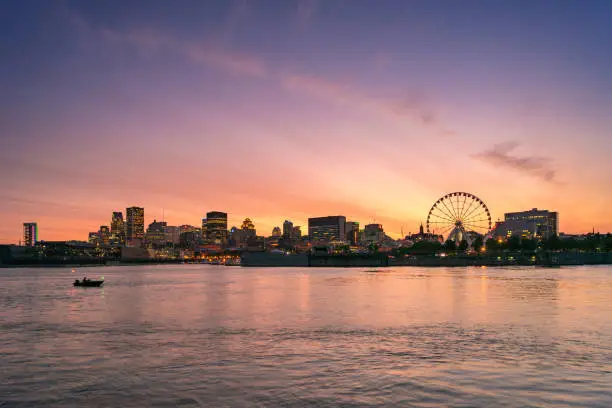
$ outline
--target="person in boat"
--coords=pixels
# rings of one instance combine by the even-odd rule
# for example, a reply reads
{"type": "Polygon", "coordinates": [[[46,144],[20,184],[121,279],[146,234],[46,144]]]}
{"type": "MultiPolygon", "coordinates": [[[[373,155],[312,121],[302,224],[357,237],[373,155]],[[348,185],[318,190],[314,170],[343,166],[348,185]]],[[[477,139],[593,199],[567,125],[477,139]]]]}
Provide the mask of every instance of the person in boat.
{"type": "Polygon", "coordinates": [[[85,282],[88,280],[86,276],[85,275],[82,281],[85,282]]]}

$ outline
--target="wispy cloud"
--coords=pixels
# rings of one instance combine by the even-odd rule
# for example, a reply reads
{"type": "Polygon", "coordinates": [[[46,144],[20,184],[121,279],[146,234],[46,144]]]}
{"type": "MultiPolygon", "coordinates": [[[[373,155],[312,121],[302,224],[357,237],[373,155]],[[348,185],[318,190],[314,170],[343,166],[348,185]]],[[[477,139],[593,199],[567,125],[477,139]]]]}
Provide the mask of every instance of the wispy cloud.
{"type": "Polygon", "coordinates": [[[490,164],[496,167],[511,169],[533,177],[539,178],[548,182],[556,182],[556,171],[551,167],[552,159],[544,157],[534,156],[519,156],[511,153],[520,145],[516,142],[506,142],[508,143],[498,144],[492,148],[483,152],[473,155],[474,158],[490,164]]]}
{"type": "Polygon", "coordinates": [[[415,92],[407,92],[400,98],[386,97],[374,97],[360,89],[345,83],[331,81],[316,76],[288,74],[282,76],[282,84],[285,89],[310,95],[333,103],[388,116],[397,119],[410,119],[423,125],[436,127],[446,136],[454,133],[445,129],[441,126],[434,113],[425,102],[422,94],[415,92]]]}
{"type": "Polygon", "coordinates": [[[267,75],[267,68],[264,62],[257,58],[250,55],[198,45],[189,45],[184,48],[185,54],[193,61],[207,64],[223,70],[228,70],[234,73],[249,76],[261,77],[267,75]]]}
{"type": "Polygon", "coordinates": [[[238,75],[259,77],[267,75],[267,67],[262,60],[252,55],[229,50],[217,45],[209,43],[191,43],[178,40],[159,31],[151,29],[142,29],[118,30],[107,27],[95,27],[77,13],[67,10],[63,13],[69,23],[83,33],[99,38],[108,43],[132,48],[141,53],[148,54],[165,51],[180,55],[194,63],[198,63],[238,75]]]}
{"type": "MultiPolygon", "coordinates": [[[[441,136],[455,135],[453,131],[447,129],[437,117],[421,93],[410,91],[404,92],[400,97],[375,96],[353,85],[316,76],[283,72],[281,67],[268,66],[263,60],[251,54],[233,51],[217,44],[206,42],[197,43],[182,41],[155,30],[143,29],[118,30],[105,27],[95,27],[74,12],[67,12],[68,21],[81,31],[96,36],[109,43],[132,48],[138,52],[146,55],[162,52],[167,52],[181,56],[189,61],[241,76],[250,77],[268,77],[277,81],[285,90],[317,98],[323,101],[374,114],[389,120],[408,121],[432,128],[441,136]]],[[[309,18],[315,12],[316,2],[306,1],[298,3],[303,18],[309,18]]]]}

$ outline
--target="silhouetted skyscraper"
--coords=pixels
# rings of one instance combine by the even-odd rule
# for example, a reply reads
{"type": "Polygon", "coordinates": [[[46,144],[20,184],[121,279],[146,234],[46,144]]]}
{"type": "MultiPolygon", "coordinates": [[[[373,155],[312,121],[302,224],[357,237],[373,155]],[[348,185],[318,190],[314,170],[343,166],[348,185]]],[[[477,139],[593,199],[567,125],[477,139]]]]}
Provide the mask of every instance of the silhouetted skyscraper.
{"type": "Polygon", "coordinates": [[[101,243],[105,245],[108,245],[110,241],[110,231],[108,226],[104,225],[100,227],[98,233],[101,243]]]}
{"type": "Polygon", "coordinates": [[[38,234],[37,223],[31,222],[29,223],[25,223],[23,224],[24,230],[24,245],[27,246],[34,246],[38,241],[38,234]]]}
{"type": "Polygon", "coordinates": [[[207,212],[206,219],[207,220],[206,227],[206,231],[207,241],[211,243],[216,244],[226,245],[228,240],[227,219],[227,213],[215,211],[207,212]]]}
{"type": "Polygon", "coordinates": [[[283,237],[286,238],[290,238],[292,237],[293,229],[293,224],[291,221],[287,220],[285,220],[283,224],[283,237]]]}
{"type": "Polygon", "coordinates": [[[126,209],[126,240],[128,244],[133,244],[138,240],[140,244],[144,238],[144,208],[138,207],[131,207],[126,209]]]}
{"type": "Polygon", "coordinates": [[[122,212],[113,212],[111,223],[111,236],[113,240],[124,245],[125,241],[125,235],[126,233],[125,228],[125,224],[122,212]]]}
{"type": "Polygon", "coordinates": [[[359,235],[359,223],[357,222],[346,222],[346,239],[351,245],[355,245],[358,243],[359,235]]]}

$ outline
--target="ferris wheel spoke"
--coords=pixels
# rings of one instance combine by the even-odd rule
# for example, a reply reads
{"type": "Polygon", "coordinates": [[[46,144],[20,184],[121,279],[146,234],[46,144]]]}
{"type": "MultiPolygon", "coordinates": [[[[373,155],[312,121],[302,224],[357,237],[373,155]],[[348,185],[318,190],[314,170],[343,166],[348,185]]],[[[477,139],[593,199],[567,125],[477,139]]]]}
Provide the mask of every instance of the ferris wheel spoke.
{"type": "Polygon", "coordinates": [[[434,213],[430,213],[430,215],[443,219],[448,220],[446,221],[452,222],[454,223],[455,221],[454,220],[447,217],[444,217],[434,213]]]}
{"type": "Polygon", "coordinates": [[[469,223],[474,224],[480,222],[489,222],[489,218],[471,218],[473,219],[468,219],[464,220],[464,223],[469,223]]]}
{"type": "Polygon", "coordinates": [[[432,226],[435,227],[432,229],[433,233],[437,233],[435,232],[438,231],[437,234],[443,234],[450,230],[454,227],[454,225],[444,224],[439,223],[441,224],[432,226]]]}
{"type": "MultiPolygon", "coordinates": [[[[455,215],[454,212],[448,209],[448,208],[444,200],[443,199],[442,203],[449,212],[450,213],[451,213],[453,218],[456,219],[457,219],[456,213],[455,215]]],[[[451,205],[452,207],[452,204],[451,205]]]]}
{"type": "Polygon", "coordinates": [[[464,212],[466,203],[467,201],[467,195],[464,194],[463,196],[464,198],[459,214],[459,215],[460,220],[464,212]]]}
{"type": "MultiPolygon", "coordinates": [[[[449,212],[443,210],[442,207],[441,207],[436,204],[434,208],[438,209],[440,212],[448,216],[449,218],[454,220],[454,219],[453,215],[449,212]]],[[[434,210],[432,209],[433,210],[429,212],[431,212],[434,210]]]]}
{"type": "Polygon", "coordinates": [[[460,202],[460,196],[458,195],[457,194],[455,202],[456,206],[457,214],[457,218],[459,219],[461,211],[460,202]]]}
{"type": "Polygon", "coordinates": [[[472,199],[469,204],[469,205],[461,215],[460,216],[463,220],[468,213],[476,201],[472,199]]]}
{"type": "Polygon", "coordinates": [[[476,211],[467,216],[462,219],[470,221],[468,220],[479,218],[485,218],[489,217],[489,214],[488,214],[483,210],[479,211],[476,211]]]}
{"type": "Polygon", "coordinates": [[[442,235],[444,238],[444,236],[447,232],[451,231],[453,227],[448,227],[443,229],[442,229],[437,232],[435,232],[435,235],[442,235]]]}
{"type": "Polygon", "coordinates": [[[480,212],[484,212],[484,210],[480,202],[469,212],[469,213],[465,215],[464,219],[468,219],[474,214],[479,214],[480,212]]]}
{"type": "Polygon", "coordinates": [[[432,231],[441,230],[447,230],[453,227],[447,223],[445,224],[439,223],[437,224],[432,225],[432,231]]]}

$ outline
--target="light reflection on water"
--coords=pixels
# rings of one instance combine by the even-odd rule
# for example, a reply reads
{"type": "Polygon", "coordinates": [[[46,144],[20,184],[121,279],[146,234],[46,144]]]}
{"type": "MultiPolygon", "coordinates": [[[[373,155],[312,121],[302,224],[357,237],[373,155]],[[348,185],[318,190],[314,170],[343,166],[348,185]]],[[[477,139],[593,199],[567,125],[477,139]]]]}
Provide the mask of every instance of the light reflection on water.
{"type": "Polygon", "coordinates": [[[612,406],[612,267],[584,267],[555,269],[517,268],[449,268],[337,269],[233,268],[193,265],[80,268],[77,273],[106,276],[104,288],[73,288],[71,269],[0,269],[0,364],[3,378],[0,382],[0,406],[213,406],[335,406],[339,405],[484,406],[612,406]]]}

